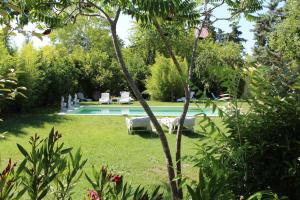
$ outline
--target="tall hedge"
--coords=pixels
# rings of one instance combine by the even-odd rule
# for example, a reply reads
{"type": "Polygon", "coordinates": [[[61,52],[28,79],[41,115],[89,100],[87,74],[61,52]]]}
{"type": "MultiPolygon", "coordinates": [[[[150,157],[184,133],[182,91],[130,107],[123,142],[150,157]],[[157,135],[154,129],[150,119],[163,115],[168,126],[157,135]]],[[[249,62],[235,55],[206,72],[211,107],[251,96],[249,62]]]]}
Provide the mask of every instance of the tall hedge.
{"type": "MultiPolygon", "coordinates": [[[[146,85],[147,91],[151,96],[152,100],[169,101],[174,101],[178,98],[184,96],[184,92],[182,82],[186,77],[180,77],[177,71],[175,66],[170,58],[168,58],[158,55],[155,64],[152,65],[150,70],[151,74],[146,80],[146,85]]],[[[187,73],[187,63],[184,59],[180,59],[180,65],[183,71],[187,73]]]]}

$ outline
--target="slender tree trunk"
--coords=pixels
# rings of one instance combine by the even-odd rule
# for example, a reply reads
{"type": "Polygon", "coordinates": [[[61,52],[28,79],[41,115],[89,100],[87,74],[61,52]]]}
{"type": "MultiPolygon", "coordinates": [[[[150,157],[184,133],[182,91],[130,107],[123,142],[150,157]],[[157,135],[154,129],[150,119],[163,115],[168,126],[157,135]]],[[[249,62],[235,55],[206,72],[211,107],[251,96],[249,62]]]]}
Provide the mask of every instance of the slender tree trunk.
{"type": "Polygon", "coordinates": [[[111,30],[113,43],[115,50],[116,55],[120,66],[126,78],[129,85],[142,106],[149,117],[155,128],[159,136],[162,145],[167,167],[169,182],[171,188],[172,194],[173,199],[176,200],[178,199],[178,191],[177,186],[175,180],[174,182],[175,174],[174,167],[170,150],[168,142],[166,137],[157,119],[154,115],[152,111],[147,103],[142,96],[131,76],[127,68],[126,67],[124,59],[119,45],[118,40],[116,29],[116,23],[112,23],[114,24],[111,24],[111,30]]]}
{"type": "MultiPolygon", "coordinates": [[[[176,170],[177,176],[178,176],[182,174],[181,165],[181,136],[180,132],[182,132],[184,121],[186,117],[190,103],[190,95],[191,91],[190,86],[188,83],[188,88],[189,92],[187,97],[186,95],[186,100],[184,104],[184,108],[182,113],[177,131],[176,150],[176,170]]],[[[196,54],[197,47],[199,39],[199,34],[197,34],[193,45],[192,54],[188,71],[188,80],[191,81],[192,79],[192,72],[194,67],[194,63],[196,54]]],[[[177,179],[177,186],[179,189],[179,196],[183,198],[182,189],[179,187],[181,183],[181,179],[177,179]]],[[[201,33],[202,25],[201,27],[200,31],[201,33]]]]}
{"type": "MultiPolygon", "coordinates": [[[[192,70],[189,69],[188,75],[189,74],[188,80],[186,80],[182,79],[183,88],[184,88],[185,97],[185,101],[183,111],[180,117],[177,130],[176,137],[176,172],[177,180],[176,182],[178,190],[178,194],[180,199],[183,199],[183,192],[181,186],[180,188],[182,174],[181,161],[181,149],[182,131],[187,112],[189,107],[190,99],[190,88],[188,82],[191,78],[192,70]]],[[[184,74],[178,61],[167,38],[165,36],[161,27],[157,21],[158,20],[154,19],[154,24],[167,49],[168,52],[175,65],[178,72],[181,77],[184,77],[184,74]]]]}

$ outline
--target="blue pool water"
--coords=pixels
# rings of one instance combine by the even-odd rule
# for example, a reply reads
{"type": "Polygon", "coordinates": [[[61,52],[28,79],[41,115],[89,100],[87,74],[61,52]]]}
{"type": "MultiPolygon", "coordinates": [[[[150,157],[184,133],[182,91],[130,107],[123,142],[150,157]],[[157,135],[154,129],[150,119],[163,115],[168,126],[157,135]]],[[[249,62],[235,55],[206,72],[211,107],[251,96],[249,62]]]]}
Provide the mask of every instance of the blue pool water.
{"type": "MultiPolygon", "coordinates": [[[[65,114],[70,115],[111,115],[118,116],[122,115],[137,116],[145,116],[146,114],[142,107],[134,106],[125,106],[127,107],[122,106],[116,107],[117,106],[111,107],[105,106],[82,106],[80,107],[75,109],[71,111],[66,112],[65,114]]],[[[156,106],[152,106],[151,108],[155,115],[158,116],[180,116],[183,108],[181,107],[156,106]]],[[[188,111],[187,116],[193,116],[205,113],[206,115],[211,116],[216,116],[217,114],[218,113],[213,113],[211,109],[202,109],[202,110],[196,107],[190,107],[188,111]]]]}

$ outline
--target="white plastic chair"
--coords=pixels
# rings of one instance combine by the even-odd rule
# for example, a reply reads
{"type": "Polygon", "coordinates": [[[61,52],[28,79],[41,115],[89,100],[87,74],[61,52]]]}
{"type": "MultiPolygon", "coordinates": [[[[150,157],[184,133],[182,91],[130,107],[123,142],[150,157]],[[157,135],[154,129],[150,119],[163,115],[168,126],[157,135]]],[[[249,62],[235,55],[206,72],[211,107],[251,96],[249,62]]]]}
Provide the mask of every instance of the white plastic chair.
{"type": "Polygon", "coordinates": [[[111,103],[110,94],[108,93],[101,93],[101,98],[99,98],[99,103],[102,104],[110,104],[111,103]]]}

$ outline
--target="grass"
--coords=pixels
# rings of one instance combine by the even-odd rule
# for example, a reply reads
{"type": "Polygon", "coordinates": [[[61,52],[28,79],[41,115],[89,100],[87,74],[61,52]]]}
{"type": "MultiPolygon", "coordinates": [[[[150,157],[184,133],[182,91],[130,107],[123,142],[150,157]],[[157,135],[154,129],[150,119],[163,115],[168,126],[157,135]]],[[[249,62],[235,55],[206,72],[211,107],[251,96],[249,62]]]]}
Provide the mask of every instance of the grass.
{"type": "MultiPolygon", "coordinates": [[[[88,161],[85,167],[85,172],[90,173],[93,165],[99,167],[102,165],[107,165],[112,169],[124,175],[126,180],[136,185],[142,184],[150,187],[156,184],[160,184],[167,181],[165,163],[159,138],[148,133],[132,135],[128,135],[123,116],[62,116],[56,114],[57,110],[49,109],[39,109],[41,110],[27,114],[20,114],[7,117],[1,125],[0,132],[7,131],[8,133],[5,140],[0,141],[0,169],[3,169],[8,159],[12,158],[13,161],[20,162],[22,157],[17,148],[16,143],[29,147],[28,141],[30,136],[36,133],[45,138],[53,126],[63,135],[63,141],[67,146],[71,146],[76,149],[81,148],[84,156],[88,161]]],[[[192,133],[183,135],[182,147],[183,155],[195,155],[195,144],[200,138],[200,134],[192,133]]],[[[75,199],[82,199],[86,193],[87,189],[90,188],[86,180],[82,178],[76,190],[75,199]]],[[[192,178],[197,176],[197,170],[192,167],[193,163],[183,162],[183,175],[192,178]]],[[[167,134],[167,136],[172,153],[174,157],[176,135],[171,135],[167,134]]],[[[150,105],[182,105],[182,103],[172,103],[150,102],[150,105]]],[[[220,120],[215,118],[216,122],[220,125],[220,120]]],[[[200,129],[196,126],[196,133],[200,129]]]]}

